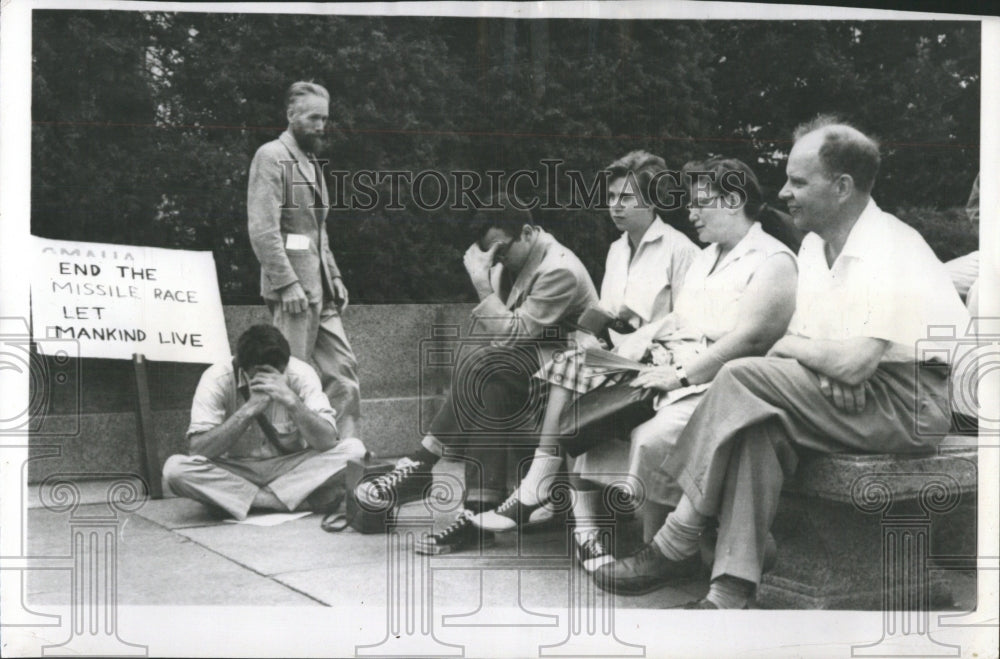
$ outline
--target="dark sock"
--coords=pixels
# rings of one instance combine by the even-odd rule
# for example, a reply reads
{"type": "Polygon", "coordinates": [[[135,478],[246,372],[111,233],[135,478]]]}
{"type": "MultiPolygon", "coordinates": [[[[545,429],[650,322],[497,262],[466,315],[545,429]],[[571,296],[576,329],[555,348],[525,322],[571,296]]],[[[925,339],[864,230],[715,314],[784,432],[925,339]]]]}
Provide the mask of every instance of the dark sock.
{"type": "Polygon", "coordinates": [[[428,467],[433,466],[441,458],[421,445],[420,448],[409,456],[411,460],[418,462],[428,467]]]}
{"type": "Polygon", "coordinates": [[[720,609],[742,609],[753,595],[755,584],[746,580],[724,574],[712,581],[706,598],[720,609]]]}

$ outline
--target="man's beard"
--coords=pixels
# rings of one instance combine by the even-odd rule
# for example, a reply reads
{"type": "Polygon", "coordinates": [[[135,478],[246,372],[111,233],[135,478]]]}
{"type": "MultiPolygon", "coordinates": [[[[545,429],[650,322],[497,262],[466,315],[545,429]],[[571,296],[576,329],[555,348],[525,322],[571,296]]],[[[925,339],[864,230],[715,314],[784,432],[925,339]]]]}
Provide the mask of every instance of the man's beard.
{"type": "Polygon", "coordinates": [[[317,135],[315,134],[303,133],[293,129],[293,135],[300,148],[304,151],[313,154],[319,154],[323,149],[325,145],[325,140],[322,134],[317,135]]]}

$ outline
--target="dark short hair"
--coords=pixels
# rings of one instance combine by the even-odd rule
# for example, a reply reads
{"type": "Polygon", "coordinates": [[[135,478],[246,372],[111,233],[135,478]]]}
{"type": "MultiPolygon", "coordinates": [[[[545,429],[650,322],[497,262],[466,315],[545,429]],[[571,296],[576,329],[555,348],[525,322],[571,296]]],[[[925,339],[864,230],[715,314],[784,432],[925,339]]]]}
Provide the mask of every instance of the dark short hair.
{"type": "Polygon", "coordinates": [[[707,173],[710,189],[721,194],[737,192],[741,198],[745,215],[751,219],[760,223],[763,230],[797,252],[801,237],[782,212],[765,203],[763,188],[751,167],[739,159],[720,156],[713,156],[704,160],[687,162],[682,169],[682,179],[690,191],[698,184],[699,174],[707,173]]]}
{"type": "Polygon", "coordinates": [[[280,371],[284,370],[289,362],[290,354],[289,343],[279,330],[271,324],[255,324],[242,333],[237,342],[237,363],[244,369],[256,366],[270,365],[280,371]]]}
{"type": "Polygon", "coordinates": [[[489,249],[489,245],[484,245],[484,240],[490,229],[495,228],[500,230],[509,237],[515,240],[519,238],[524,225],[536,226],[530,209],[523,208],[523,204],[515,205],[507,195],[501,193],[489,200],[484,206],[477,209],[473,218],[473,225],[478,241],[479,247],[485,251],[489,249]]]}
{"type": "Polygon", "coordinates": [[[756,175],[748,165],[739,159],[713,156],[704,160],[687,162],[682,169],[682,176],[684,183],[689,189],[693,189],[701,178],[700,174],[707,174],[707,180],[711,189],[716,192],[723,193],[738,192],[746,215],[752,219],[756,217],[764,201],[762,188],[756,175]]]}
{"type": "Polygon", "coordinates": [[[795,141],[812,132],[822,131],[824,139],[819,151],[819,158],[831,178],[844,174],[850,175],[858,189],[866,193],[870,193],[880,166],[879,142],[834,115],[822,114],[809,121],[799,125],[793,133],[795,141]]]}
{"type": "Polygon", "coordinates": [[[629,153],[610,164],[605,169],[609,174],[608,183],[617,179],[632,176],[637,186],[641,199],[647,206],[655,206],[656,201],[659,197],[654,188],[661,179],[667,168],[665,161],[660,157],[643,150],[637,150],[629,153]]]}

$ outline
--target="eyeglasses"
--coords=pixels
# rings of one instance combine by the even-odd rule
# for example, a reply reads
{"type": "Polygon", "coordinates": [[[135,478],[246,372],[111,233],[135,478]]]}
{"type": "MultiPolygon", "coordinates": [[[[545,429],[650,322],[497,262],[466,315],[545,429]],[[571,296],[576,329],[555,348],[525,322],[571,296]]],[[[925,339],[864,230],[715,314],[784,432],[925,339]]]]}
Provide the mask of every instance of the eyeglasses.
{"type": "Polygon", "coordinates": [[[686,210],[702,210],[708,208],[714,208],[718,206],[717,202],[721,197],[721,195],[712,195],[714,196],[703,198],[691,198],[686,206],[686,210]]]}

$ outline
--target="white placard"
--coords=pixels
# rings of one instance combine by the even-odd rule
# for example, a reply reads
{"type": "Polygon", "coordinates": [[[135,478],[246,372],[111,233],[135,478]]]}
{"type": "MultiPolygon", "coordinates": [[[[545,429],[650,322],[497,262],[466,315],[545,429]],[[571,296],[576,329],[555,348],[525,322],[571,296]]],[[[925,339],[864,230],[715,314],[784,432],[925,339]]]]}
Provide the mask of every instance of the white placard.
{"type": "Polygon", "coordinates": [[[229,357],[230,353],[214,261],[212,253],[133,246],[44,239],[32,236],[33,256],[31,287],[32,337],[39,342],[50,339],[71,339],[78,342],[80,357],[131,359],[134,352],[144,354],[147,360],[202,363],[212,363],[229,357]]]}

